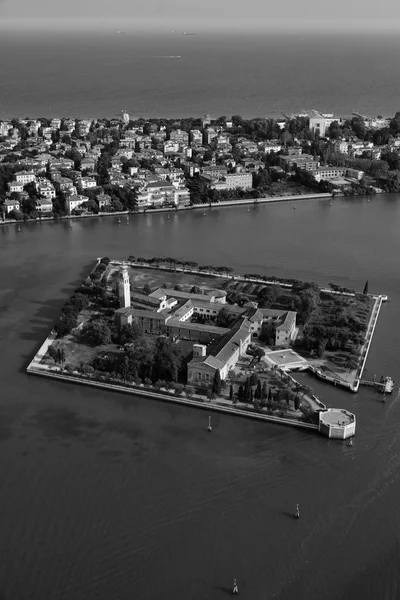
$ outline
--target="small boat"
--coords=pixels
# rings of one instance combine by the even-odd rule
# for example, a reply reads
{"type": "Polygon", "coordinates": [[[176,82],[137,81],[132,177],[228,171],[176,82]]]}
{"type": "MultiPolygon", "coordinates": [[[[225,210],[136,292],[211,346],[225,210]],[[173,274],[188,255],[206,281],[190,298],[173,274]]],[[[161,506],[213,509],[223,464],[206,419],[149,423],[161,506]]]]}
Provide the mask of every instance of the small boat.
{"type": "Polygon", "coordinates": [[[330,201],[329,205],[332,206],[332,201],[330,201]]]}
{"type": "Polygon", "coordinates": [[[349,441],[348,445],[350,448],[353,444],[352,437],[349,441]]]}
{"type": "Polygon", "coordinates": [[[18,226],[17,231],[20,232],[21,230],[20,226],[18,226]]]}
{"type": "Polygon", "coordinates": [[[121,223],[121,219],[119,217],[118,223],[120,224],[121,223]]]}
{"type": "Polygon", "coordinates": [[[293,209],[296,210],[296,205],[295,206],[294,204],[293,209]]]}
{"type": "Polygon", "coordinates": [[[207,213],[203,212],[203,216],[206,216],[206,214],[207,213]]]}
{"type": "Polygon", "coordinates": [[[212,431],[211,420],[211,416],[209,416],[209,421],[207,430],[209,431],[207,432],[211,432],[212,431]]]}
{"type": "Polygon", "coordinates": [[[296,509],[296,511],[294,517],[297,519],[299,519],[300,515],[299,510],[299,504],[297,504],[296,509]]]}
{"type": "Polygon", "coordinates": [[[70,228],[74,227],[73,226],[73,224],[71,220],[69,223],[70,228]]]}
{"type": "Polygon", "coordinates": [[[250,213],[250,209],[248,208],[247,212],[250,213]]]}

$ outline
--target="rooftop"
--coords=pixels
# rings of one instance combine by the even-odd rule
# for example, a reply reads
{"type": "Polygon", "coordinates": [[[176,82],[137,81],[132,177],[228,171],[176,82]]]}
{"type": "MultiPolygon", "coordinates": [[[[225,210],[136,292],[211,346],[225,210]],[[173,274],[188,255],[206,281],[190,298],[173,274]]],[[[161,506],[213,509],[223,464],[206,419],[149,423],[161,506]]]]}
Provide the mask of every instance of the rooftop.
{"type": "Polygon", "coordinates": [[[344,409],[339,409],[331,408],[320,412],[320,420],[324,423],[330,426],[345,426],[350,424],[355,421],[355,415],[344,409]]]}

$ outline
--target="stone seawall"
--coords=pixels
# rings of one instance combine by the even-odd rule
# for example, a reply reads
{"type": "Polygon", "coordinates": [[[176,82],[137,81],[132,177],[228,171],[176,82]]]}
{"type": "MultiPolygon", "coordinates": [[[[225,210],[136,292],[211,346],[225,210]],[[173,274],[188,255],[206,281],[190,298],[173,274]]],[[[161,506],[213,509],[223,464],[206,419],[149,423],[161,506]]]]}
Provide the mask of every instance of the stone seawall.
{"type": "MultiPolygon", "coordinates": [[[[260,414],[211,402],[204,402],[178,396],[175,396],[158,393],[137,387],[127,387],[113,383],[100,382],[95,380],[83,378],[43,369],[38,366],[37,354],[28,367],[27,372],[31,374],[48,377],[76,384],[81,384],[129,394],[136,396],[142,396],[151,398],[157,400],[165,401],[194,407],[209,411],[213,411],[238,416],[279,424],[291,426],[309,430],[318,431],[318,426],[310,423],[304,423],[294,420],[268,415],[260,414]]],[[[39,353],[47,342],[48,338],[41,348],[39,353]]],[[[49,344],[49,342],[46,347],[46,351],[49,344]]]]}

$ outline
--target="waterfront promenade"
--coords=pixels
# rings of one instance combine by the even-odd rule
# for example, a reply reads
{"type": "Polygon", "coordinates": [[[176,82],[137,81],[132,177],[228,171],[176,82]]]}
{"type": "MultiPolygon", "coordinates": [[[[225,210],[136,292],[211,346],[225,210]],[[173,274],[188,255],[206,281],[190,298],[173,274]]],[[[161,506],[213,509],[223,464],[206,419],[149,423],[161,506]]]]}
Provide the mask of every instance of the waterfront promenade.
{"type": "Polygon", "coordinates": [[[197,204],[185,207],[165,207],[153,209],[139,209],[135,211],[100,212],[97,214],[71,215],[64,216],[57,219],[50,217],[42,216],[36,219],[28,219],[18,221],[14,219],[6,219],[0,220],[0,225],[4,225],[16,223],[21,224],[27,222],[42,222],[72,220],[92,218],[108,217],[112,217],[170,212],[174,213],[191,210],[203,210],[215,208],[231,207],[245,205],[252,205],[305,200],[318,200],[331,198],[331,194],[327,193],[313,194],[314,193],[306,194],[286,196],[274,196],[255,199],[243,199],[224,201],[212,203],[197,204]]]}

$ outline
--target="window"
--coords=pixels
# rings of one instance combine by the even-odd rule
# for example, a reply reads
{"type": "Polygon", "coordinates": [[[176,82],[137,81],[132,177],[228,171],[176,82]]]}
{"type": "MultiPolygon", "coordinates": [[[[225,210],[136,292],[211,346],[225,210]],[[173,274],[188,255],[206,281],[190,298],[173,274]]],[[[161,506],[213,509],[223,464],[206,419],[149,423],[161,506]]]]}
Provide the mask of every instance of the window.
{"type": "Polygon", "coordinates": [[[197,380],[201,380],[201,372],[198,372],[197,375],[197,380]]]}
{"type": "Polygon", "coordinates": [[[206,381],[209,381],[210,377],[208,373],[206,373],[205,376],[206,381]]]}

